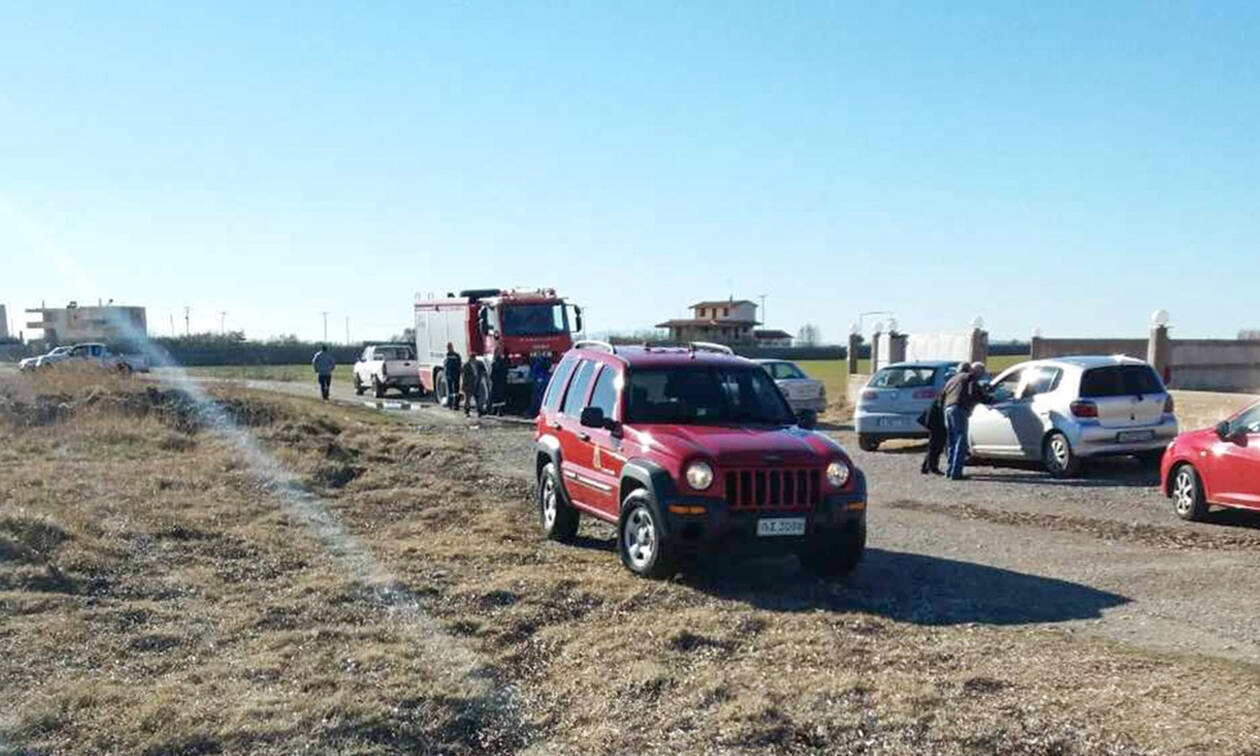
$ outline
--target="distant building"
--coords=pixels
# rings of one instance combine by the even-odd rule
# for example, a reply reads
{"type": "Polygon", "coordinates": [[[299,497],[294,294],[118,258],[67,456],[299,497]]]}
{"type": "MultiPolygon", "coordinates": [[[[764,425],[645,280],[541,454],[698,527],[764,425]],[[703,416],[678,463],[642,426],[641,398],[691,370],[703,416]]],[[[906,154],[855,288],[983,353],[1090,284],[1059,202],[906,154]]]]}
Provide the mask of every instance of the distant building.
{"type": "Polygon", "coordinates": [[[733,299],[701,302],[690,306],[693,318],[675,319],[658,324],[657,328],[668,329],[670,340],[683,342],[698,341],[707,341],[726,344],[754,344],[753,328],[761,323],[756,320],[756,304],[747,300],[737,300],[733,299]]]}
{"type": "Polygon", "coordinates": [[[42,329],[43,341],[50,345],[70,344],[87,341],[114,343],[132,341],[137,336],[144,336],[147,332],[146,309],[142,307],[107,305],[79,307],[74,301],[64,308],[33,308],[25,311],[39,316],[40,320],[32,320],[27,323],[27,328],[42,329]]]}
{"type": "Polygon", "coordinates": [[[791,347],[793,343],[793,339],[792,335],[782,330],[774,329],[754,329],[753,336],[757,345],[763,347],[791,347]]]}
{"type": "Polygon", "coordinates": [[[9,337],[7,310],[5,305],[0,304],[0,341],[7,340],[9,337]]]}

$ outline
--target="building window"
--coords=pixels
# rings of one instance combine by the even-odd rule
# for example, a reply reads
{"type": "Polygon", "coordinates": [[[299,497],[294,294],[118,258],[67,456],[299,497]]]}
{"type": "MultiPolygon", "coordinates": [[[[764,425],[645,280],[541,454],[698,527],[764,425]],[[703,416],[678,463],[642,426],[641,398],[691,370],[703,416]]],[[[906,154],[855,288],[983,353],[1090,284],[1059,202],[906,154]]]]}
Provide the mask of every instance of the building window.
{"type": "Polygon", "coordinates": [[[728,317],[729,315],[729,308],[723,308],[722,312],[722,316],[724,317],[728,317]]]}
{"type": "Polygon", "coordinates": [[[705,308],[698,308],[698,317],[701,318],[705,317],[705,308]]]}

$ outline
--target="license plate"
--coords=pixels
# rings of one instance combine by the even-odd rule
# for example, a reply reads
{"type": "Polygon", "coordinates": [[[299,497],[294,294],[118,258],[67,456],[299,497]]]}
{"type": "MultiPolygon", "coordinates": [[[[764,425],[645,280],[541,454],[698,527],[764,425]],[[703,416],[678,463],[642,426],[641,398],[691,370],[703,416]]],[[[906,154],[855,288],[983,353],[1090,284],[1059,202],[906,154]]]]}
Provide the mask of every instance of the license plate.
{"type": "Polygon", "coordinates": [[[1123,443],[1123,442],[1146,441],[1154,438],[1154,431],[1150,430],[1142,431],[1126,431],[1117,433],[1117,442],[1123,443]]]}
{"type": "Polygon", "coordinates": [[[904,421],[900,418],[885,418],[880,421],[881,427],[890,428],[898,428],[903,427],[904,421]]]}
{"type": "Polygon", "coordinates": [[[795,518],[771,518],[759,519],[757,525],[757,536],[785,536],[804,535],[806,528],[806,518],[802,517],[795,518]]]}

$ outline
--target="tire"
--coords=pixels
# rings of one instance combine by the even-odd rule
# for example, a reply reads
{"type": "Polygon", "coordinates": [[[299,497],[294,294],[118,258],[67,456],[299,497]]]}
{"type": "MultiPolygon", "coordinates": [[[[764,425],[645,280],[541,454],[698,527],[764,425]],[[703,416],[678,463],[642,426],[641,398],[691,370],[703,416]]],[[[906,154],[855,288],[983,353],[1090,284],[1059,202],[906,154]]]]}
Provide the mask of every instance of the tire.
{"type": "Polygon", "coordinates": [[[846,576],[852,572],[860,562],[864,554],[866,541],[866,528],[864,521],[856,528],[843,531],[840,537],[819,538],[808,544],[797,555],[803,567],[821,578],[833,578],[846,576]]]}
{"type": "Polygon", "coordinates": [[[484,370],[479,369],[476,390],[476,401],[480,412],[489,412],[491,405],[491,393],[488,375],[484,370]]]}
{"type": "Polygon", "coordinates": [[[623,501],[618,527],[618,551],[623,565],[637,576],[653,579],[664,579],[673,576],[677,571],[676,564],[668,544],[664,539],[660,524],[652,503],[651,495],[644,489],[639,488],[630,492],[623,501]]]}
{"type": "Polygon", "coordinates": [[[355,394],[361,396],[366,390],[357,374],[355,374],[353,378],[353,382],[355,394]]]}
{"type": "Polygon", "coordinates": [[[371,382],[374,395],[377,398],[382,398],[385,393],[385,387],[376,376],[372,376],[371,382]]]}
{"type": "Polygon", "coordinates": [[[548,463],[539,475],[537,490],[537,501],[543,534],[547,539],[563,543],[571,541],[576,534],[579,523],[579,512],[564,502],[560,488],[560,482],[554,463],[548,463]]]}
{"type": "Polygon", "coordinates": [[[877,451],[880,444],[879,440],[867,434],[858,434],[858,444],[860,449],[867,452],[872,452],[877,451]]]}
{"type": "Polygon", "coordinates": [[[817,412],[812,410],[803,410],[798,417],[798,425],[802,428],[808,430],[812,430],[817,427],[818,417],[817,412]]]}
{"type": "Polygon", "coordinates": [[[1200,521],[1206,518],[1208,511],[1208,506],[1201,482],[1197,473],[1193,466],[1188,463],[1184,463],[1175,468],[1171,476],[1170,489],[1169,493],[1173,501],[1175,513],[1182,519],[1189,521],[1200,521]]]}
{"type": "Polygon", "coordinates": [[[448,393],[445,378],[444,371],[440,370],[434,370],[434,396],[436,403],[440,406],[446,406],[448,398],[448,393]]]}
{"type": "Polygon", "coordinates": [[[1049,434],[1043,443],[1042,456],[1043,465],[1053,478],[1066,478],[1073,477],[1079,474],[1081,467],[1080,459],[1075,455],[1067,438],[1063,433],[1056,431],[1049,434]]]}

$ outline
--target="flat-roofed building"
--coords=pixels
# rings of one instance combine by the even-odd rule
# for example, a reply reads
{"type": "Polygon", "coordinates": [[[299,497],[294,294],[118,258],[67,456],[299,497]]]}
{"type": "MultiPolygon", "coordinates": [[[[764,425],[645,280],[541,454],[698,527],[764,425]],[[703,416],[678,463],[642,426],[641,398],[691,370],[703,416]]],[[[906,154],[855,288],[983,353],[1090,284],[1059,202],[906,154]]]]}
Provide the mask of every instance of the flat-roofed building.
{"type": "Polygon", "coordinates": [[[69,344],[81,342],[97,342],[112,343],[133,341],[136,336],[147,335],[146,309],[142,307],[114,305],[84,306],[72,302],[65,308],[28,308],[25,312],[38,316],[39,320],[31,320],[26,323],[27,328],[43,330],[43,341],[51,345],[69,344]]]}

